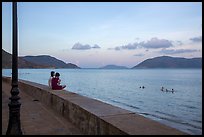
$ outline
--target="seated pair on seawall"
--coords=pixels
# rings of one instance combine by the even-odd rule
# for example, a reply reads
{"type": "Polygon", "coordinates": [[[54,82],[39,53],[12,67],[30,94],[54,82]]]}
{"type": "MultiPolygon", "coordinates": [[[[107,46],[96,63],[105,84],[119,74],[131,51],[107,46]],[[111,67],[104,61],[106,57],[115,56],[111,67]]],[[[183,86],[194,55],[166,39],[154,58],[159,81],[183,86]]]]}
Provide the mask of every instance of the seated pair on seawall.
{"type": "MultiPolygon", "coordinates": [[[[170,90],[166,89],[165,91],[167,92],[171,92],[174,93],[174,89],[170,90]]],[[[164,91],[164,87],[162,85],[161,91],[164,91]]]]}
{"type": "Polygon", "coordinates": [[[56,90],[61,90],[65,88],[66,86],[67,85],[62,85],[60,84],[61,80],[62,79],[59,79],[60,74],[57,72],[56,75],[54,71],[51,71],[51,75],[49,81],[48,79],[48,84],[51,89],[56,90]]]}

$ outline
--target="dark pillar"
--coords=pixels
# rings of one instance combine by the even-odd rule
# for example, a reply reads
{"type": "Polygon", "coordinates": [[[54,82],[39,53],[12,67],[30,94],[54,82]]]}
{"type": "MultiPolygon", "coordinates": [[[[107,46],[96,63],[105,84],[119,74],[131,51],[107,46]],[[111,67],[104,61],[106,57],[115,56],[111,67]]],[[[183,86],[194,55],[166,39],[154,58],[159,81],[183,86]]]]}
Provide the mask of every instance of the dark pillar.
{"type": "Polygon", "coordinates": [[[13,18],[13,36],[12,40],[13,44],[12,57],[12,88],[10,93],[11,93],[10,101],[8,105],[9,107],[9,121],[7,130],[6,134],[9,135],[22,135],[20,120],[20,109],[21,103],[17,101],[21,98],[17,95],[19,94],[18,81],[18,47],[17,43],[18,44],[17,21],[17,2],[13,2],[12,8],[13,12],[12,16],[13,18]]]}

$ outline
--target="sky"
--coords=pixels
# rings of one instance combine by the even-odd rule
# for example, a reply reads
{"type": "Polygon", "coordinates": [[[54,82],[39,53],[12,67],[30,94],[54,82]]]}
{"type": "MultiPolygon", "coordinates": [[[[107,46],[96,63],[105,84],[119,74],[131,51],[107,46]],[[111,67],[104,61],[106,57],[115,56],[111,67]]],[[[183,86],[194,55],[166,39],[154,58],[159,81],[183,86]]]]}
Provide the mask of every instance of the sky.
{"type": "MultiPolygon", "coordinates": [[[[111,64],[129,67],[130,68],[149,58],[161,56],[183,57],[187,58],[202,57],[202,2],[18,2],[18,55],[21,56],[33,55],[31,56],[44,55],[49,55],[65,62],[66,63],[73,63],[82,68],[96,68],[111,64]]],[[[2,2],[2,49],[3,49],[10,53],[12,52],[12,2],[2,2]]]]}

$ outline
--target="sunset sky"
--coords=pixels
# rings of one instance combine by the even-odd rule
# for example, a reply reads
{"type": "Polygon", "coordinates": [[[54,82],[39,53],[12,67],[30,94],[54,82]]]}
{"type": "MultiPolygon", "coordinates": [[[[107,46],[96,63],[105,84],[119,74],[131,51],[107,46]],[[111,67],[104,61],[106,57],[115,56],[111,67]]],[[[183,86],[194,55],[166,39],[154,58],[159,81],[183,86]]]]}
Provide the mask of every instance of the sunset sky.
{"type": "MultiPolygon", "coordinates": [[[[120,65],[121,66],[132,67],[145,60],[146,59],[164,55],[176,57],[184,57],[189,58],[198,57],[202,57],[202,2],[127,2],[49,2],[18,2],[18,16],[19,56],[34,55],[49,55],[68,63],[73,63],[83,68],[95,68],[110,64],[120,65]]],[[[8,2],[2,2],[2,48],[11,54],[12,48],[11,38],[12,28],[12,3],[8,2]]]]}

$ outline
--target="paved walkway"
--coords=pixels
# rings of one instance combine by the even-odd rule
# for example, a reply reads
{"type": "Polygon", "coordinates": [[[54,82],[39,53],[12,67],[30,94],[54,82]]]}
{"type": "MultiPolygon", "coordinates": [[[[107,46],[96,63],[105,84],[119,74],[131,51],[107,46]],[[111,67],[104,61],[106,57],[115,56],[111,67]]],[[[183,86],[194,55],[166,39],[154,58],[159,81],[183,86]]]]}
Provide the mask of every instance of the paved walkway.
{"type": "MultiPolygon", "coordinates": [[[[35,101],[32,97],[26,94],[22,91],[20,91],[19,96],[22,98],[18,101],[21,102],[20,116],[21,122],[21,128],[24,135],[82,135],[82,133],[75,126],[55,112],[40,102],[39,101],[35,101]]],[[[8,124],[9,111],[8,104],[10,100],[9,100],[11,88],[10,84],[8,84],[2,81],[2,135],[5,135],[6,133],[7,128],[8,124]]]]}

